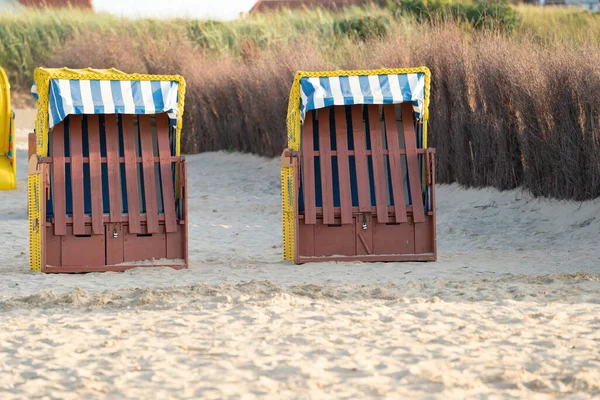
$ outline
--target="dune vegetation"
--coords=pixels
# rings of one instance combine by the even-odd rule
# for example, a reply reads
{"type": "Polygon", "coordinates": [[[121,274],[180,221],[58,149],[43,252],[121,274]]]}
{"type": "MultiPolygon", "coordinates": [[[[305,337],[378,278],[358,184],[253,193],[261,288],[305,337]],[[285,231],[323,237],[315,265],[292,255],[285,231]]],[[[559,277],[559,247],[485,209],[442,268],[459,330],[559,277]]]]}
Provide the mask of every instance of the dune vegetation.
{"type": "Polygon", "coordinates": [[[584,11],[500,4],[411,0],[398,5],[393,3],[334,13],[318,10],[247,17],[229,22],[176,19],[163,20],[145,19],[130,20],[105,14],[95,14],[78,11],[27,12],[0,16],[0,64],[6,69],[16,91],[28,91],[35,66],[115,67],[127,72],[183,74],[188,84],[185,119],[184,151],[189,153],[229,149],[276,157],[285,146],[287,100],[294,73],[298,70],[354,69],[427,65],[432,70],[433,80],[430,125],[430,144],[438,149],[438,181],[445,183],[455,182],[474,187],[492,186],[501,189],[523,187],[538,196],[582,200],[600,196],[600,49],[600,17],[584,11]]]}

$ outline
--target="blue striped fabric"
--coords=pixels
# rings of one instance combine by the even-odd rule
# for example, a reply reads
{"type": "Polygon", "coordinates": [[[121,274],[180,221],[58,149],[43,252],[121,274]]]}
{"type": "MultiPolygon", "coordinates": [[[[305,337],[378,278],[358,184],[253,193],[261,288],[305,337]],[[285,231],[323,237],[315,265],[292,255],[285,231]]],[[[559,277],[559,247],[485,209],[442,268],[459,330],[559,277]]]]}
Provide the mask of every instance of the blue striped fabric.
{"type": "Polygon", "coordinates": [[[302,122],[308,111],[335,105],[370,104],[395,104],[412,101],[415,113],[422,114],[425,95],[425,73],[415,73],[413,74],[354,76],[320,77],[302,78],[300,82],[301,90],[301,118],[302,122]]]}
{"type": "MultiPolygon", "coordinates": [[[[173,125],[177,125],[178,83],[169,81],[149,81],[79,80],[51,79],[49,87],[49,102],[48,106],[49,128],[51,128],[66,118],[69,114],[154,114],[167,112],[173,125]]],[[[37,101],[38,97],[35,82],[31,90],[33,96],[37,101]]]]}

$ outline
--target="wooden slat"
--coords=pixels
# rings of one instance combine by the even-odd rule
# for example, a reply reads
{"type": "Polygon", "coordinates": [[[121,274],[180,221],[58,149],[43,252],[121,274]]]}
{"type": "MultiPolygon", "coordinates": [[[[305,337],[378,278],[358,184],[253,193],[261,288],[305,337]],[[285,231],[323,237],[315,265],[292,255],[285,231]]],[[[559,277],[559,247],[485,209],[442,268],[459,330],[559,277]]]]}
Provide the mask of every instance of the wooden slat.
{"type": "MultiPolygon", "coordinates": [[[[91,225],[92,221],[92,217],[87,216],[83,218],[85,219],[84,220],[87,225],[91,225]]],[[[128,222],[128,217],[126,216],[122,216],[119,222],[118,220],[117,222],[124,223],[128,222]]],[[[110,221],[110,217],[109,216],[105,216],[104,218],[103,216],[103,222],[106,223],[111,223],[114,221],[110,221]]],[[[143,223],[147,221],[147,217],[145,215],[141,215],[143,216],[140,216],[140,222],[143,223]]],[[[69,218],[66,218],[66,224],[68,225],[73,223],[72,218],[67,217],[69,218]]],[[[165,221],[164,215],[161,215],[158,217],[159,223],[165,221]]],[[[177,223],[180,225],[184,223],[181,221],[177,223]]]]}
{"type": "Polygon", "coordinates": [[[402,176],[402,169],[400,147],[397,128],[394,105],[384,105],[384,117],[390,164],[390,170],[395,213],[395,219],[396,223],[403,223],[407,222],[406,207],[406,202],[404,194],[404,186],[402,176]]]}
{"type": "Polygon", "coordinates": [[[304,204],[305,224],[316,224],[316,206],[315,183],[314,158],[313,116],[313,111],[311,111],[306,114],[304,125],[302,129],[302,133],[301,142],[303,154],[302,171],[303,186],[304,204]]]}
{"type": "Polygon", "coordinates": [[[87,118],[89,153],[90,176],[90,185],[92,212],[92,233],[98,235],[104,233],[103,222],[103,204],[102,200],[103,196],[102,181],[101,155],[99,125],[99,115],[89,115],[87,118]]]}
{"type": "MultiPolygon", "coordinates": [[[[353,150],[348,150],[348,155],[353,157],[357,153],[353,150]]],[[[424,154],[426,149],[421,149],[417,148],[417,154],[424,154]]],[[[382,149],[382,155],[387,155],[391,153],[386,149],[382,149]]],[[[398,153],[402,155],[406,154],[406,149],[399,149],[398,153]]],[[[368,156],[373,154],[372,150],[365,150],[365,154],[368,156]]],[[[331,150],[331,156],[337,156],[339,152],[331,150]]],[[[40,162],[47,162],[47,160],[52,158],[42,157],[40,162]]],[[[296,156],[303,156],[304,153],[301,151],[295,153],[296,156]]],[[[314,151],[313,156],[320,156],[320,151],[314,151]]],[[[65,162],[68,163],[70,162],[70,158],[65,158],[65,162]]],[[[141,162],[141,157],[138,161],[141,162]]],[[[290,155],[286,155],[287,158],[290,155]]],[[[86,160],[84,157],[84,162],[86,160]]]]}
{"type": "Polygon", "coordinates": [[[352,117],[352,123],[354,142],[356,169],[359,206],[359,210],[362,212],[368,212],[371,206],[369,178],[366,151],[366,140],[365,127],[363,121],[363,105],[354,105],[351,107],[352,117]]]}
{"type": "Polygon", "coordinates": [[[340,200],[341,216],[342,224],[349,224],[353,223],[352,212],[352,203],[350,179],[349,165],[348,142],[346,115],[345,107],[335,107],[336,144],[339,182],[340,200]]]}
{"type": "MultiPolygon", "coordinates": [[[[161,182],[163,203],[164,207],[165,223],[165,229],[167,233],[172,233],[177,231],[177,217],[175,207],[175,192],[172,178],[171,159],[171,152],[169,144],[169,121],[166,114],[159,114],[156,116],[157,138],[158,148],[160,160],[161,182]]],[[[184,180],[184,177],[179,178],[184,180]]]]}
{"type": "MultiPolygon", "coordinates": [[[[373,206],[369,208],[368,214],[376,215],[377,211],[376,207],[374,206],[373,206]]],[[[334,207],[334,211],[336,216],[338,219],[341,214],[341,209],[338,207],[334,207]]],[[[352,210],[353,214],[365,214],[362,212],[360,212],[358,207],[353,207],[352,210]]],[[[388,206],[387,209],[388,214],[392,215],[395,211],[394,207],[388,206]]],[[[407,206],[407,211],[412,214],[412,206],[407,206]]],[[[318,214],[322,212],[322,208],[316,208],[317,214],[318,214]]],[[[303,219],[303,216],[300,216],[300,219],[303,219]]],[[[430,215],[431,212],[426,213],[430,215]]],[[[68,219],[67,222],[69,221],[68,219]]]]}
{"type": "MultiPolygon", "coordinates": [[[[39,157],[39,163],[52,163],[52,157],[39,157]]],[[[174,156],[169,158],[169,162],[177,162],[181,161],[181,157],[176,157],[174,156]]],[[[65,157],[63,161],[67,164],[71,164],[71,157],[65,157]]],[[[82,159],[84,164],[90,162],[90,157],[83,157],[82,159]]],[[[107,163],[107,157],[99,157],[101,163],[107,163]]],[[[117,162],[124,163],[124,157],[116,157],[117,162]]],[[[160,162],[160,157],[153,157],[153,162],[158,163],[160,162]]],[[[136,157],[136,162],[141,163],[142,161],[142,157],[136,157]]],[[[335,155],[335,152],[332,152],[332,155],[335,155]]]]}
{"type": "Polygon", "coordinates": [[[412,104],[407,102],[401,104],[403,126],[408,170],[409,184],[413,209],[413,219],[415,223],[425,222],[421,185],[420,171],[416,148],[416,135],[414,125],[413,111],[412,104]]]}
{"type": "Polygon", "coordinates": [[[55,235],[60,236],[66,235],[66,194],[65,171],[64,154],[65,156],[65,148],[64,121],[53,127],[52,136],[52,154],[54,161],[52,165],[53,179],[53,201],[54,223],[54,231],[55,235]]]}
{"type": "Polygon", "coordinates": [[[108,184],[109,196],[110,218],[111,223],[120,221],[122,214],[121,200],[122,194],[120,180],[119,145],[117,116],[113,114],[108,114],[104,116],[105,124],[105,130],[107,154],[106,160],[108,171],[108,184]]]}
{"type": "Polygon", "coordinates": [[[373,174],[375,190],[377,214],[377,220],[380,224],[389,222],[387,208],[386,182],[387,178],[384,172],[383,145],[379,110],[377,105],[368,105],[368,113],[370,133],[372,153],[373,174]]]}
{"type": "Polygon", "coordinates": [[[148,233],[158,233],[158,215],[156,189],[155,171],[153,160],[154,156],[151,121],[149,115],[139,115],[139,121],[140,135],[144,184],[145,200],[147,221],[147,229],[148,233]]]}
{"type": "Polygon", "coordinates": [[[332,169],[331,150],[331,140],[330,121],[329,117],[330,115],[329,108],[324,108],[319,111],[318,119],[319,131],[319,147],[321,155],[320,157],[322,201],[323,215],[323,224],[335,224],[333,197],[333,183],[332,179],[333,175],[332,169]]]}
{"type": "Polygon", "coordinates": [[[71,115],[69,118],[69,126],[70,148],[72,162],[71,163],[71,176],[72,198],[73,230],[73,235],[86,235],[84,219],[85,215],[84,202],[84,184],[83,166],[82,127],[82,115],[71,115]]]}
{"type": "Polygon", "coordinates": [[[126,188],[127,193],[128,215],[130,233],[141,233],[140,218],[139,189],[137,168],[136,155],[135,130],[133,116],[125,114],[121,116],[122,120],[123,138],[124,145],[126,188]]]}

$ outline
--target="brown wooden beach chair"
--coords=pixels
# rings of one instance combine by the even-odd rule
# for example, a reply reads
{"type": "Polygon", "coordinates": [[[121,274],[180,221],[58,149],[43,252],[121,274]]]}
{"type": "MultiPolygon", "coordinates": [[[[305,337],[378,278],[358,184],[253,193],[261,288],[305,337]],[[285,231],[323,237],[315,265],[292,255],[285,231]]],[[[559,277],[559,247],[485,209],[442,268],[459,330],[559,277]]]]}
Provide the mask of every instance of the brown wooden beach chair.
{"type": "MultiPolygon", "coordinates": [[[[282,157],[282,177],[284,206],[284,249],[287,258],[297,263],[320,261],[436,261],[435,178],[434,149],[424,148],[422,122],[416,115],[412,101],[386,104],[367,104],[327,105],[327,84],[335,82],[320,81],[325,97],[322,108],[307,109],[299,134],[299,141],[291,140],[290,147],[297,146],[297,151],[287,148],[282,157]]],[[[303,93],[302,99],[311,97],[303,93]]]]}
{"type": "MultiPolygon", "coordinates": [[[[30,159],[30,211],[33,245],[39,237],[39,253],[32,253],[32,269],[48,272],[75,272],[120,271],[135,267],[162,265],[177,268],[187,268],[187,196],[185,159],[178,155],[178,129],[173,125],[167,112],[131,114],[68,114],[48,132],[46,153],[37,145],[37,153],[30,159]],[[35,178],[39,179],[39,193],[36,188],[35,178]]],[[[107,74],[91,70],[84,79],[97,78],[107,80],[107,74]]],[[[116,76],[125,80],[129,76],[116,76]]]]}

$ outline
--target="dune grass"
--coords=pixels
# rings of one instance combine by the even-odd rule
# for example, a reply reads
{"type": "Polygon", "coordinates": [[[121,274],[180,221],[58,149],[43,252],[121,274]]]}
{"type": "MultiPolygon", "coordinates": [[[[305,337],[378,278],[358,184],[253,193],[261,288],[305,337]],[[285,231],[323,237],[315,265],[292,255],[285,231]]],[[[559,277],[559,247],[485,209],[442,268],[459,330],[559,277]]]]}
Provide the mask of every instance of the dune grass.
{"type": "MultiPolygon", "coordinates": [[[[70,40],[76,39],[79,35],[92,33],[129,36],[139,41],[160,41],[173,34],[183,39],[191,46],[214,55],[225,54],[239,57],[251,49],[263,50],[281,46],[309,36],[317,36],[319,49],[334,52],[345,45],[370,36],[386,36],[390,32],[407,32],[432,21],[422,19],[422,7],[427,7],[425,13],[433,13],[442,6],[434,7],[420,1],[406,2],[405,8],[355,7],[334,13],[322,10],[307,10],[300,12],[283,12],[254,16],[235,21],[225,22],[188,19],[138,19],[132,20],[103,13],[96,14],[77,10],[62,10],[30,11],[0,14],[0,65],[6,69],[13,85],[22,91],[31,83],[33,69],[40,65],[47,65],[53,55],[70,40]]],[[[510,34],[550,44],[557,41],[600,42],[600,18],[587,12],[560,8],[521,6],[516,9],[520,17],[519,25],[510,34]]],[[[442,20],[448,20],[448,15],[439,12],[431,17],[438,23],[442,20]]],[[[460,21],[461,27],[469,32],[474,26],[467,21],[460,21]]],[[[439,4],[464,4],[468,0],[445,2],[439,4]]]]}
{"type": "Polygon", "coordinates": [[[584,12],[551,8],[517,7],[521,19],[515,31],[475,27],[464,21],[434,19],[419,23],[417,17],[403,14],[392,16],[386,9],[350,10],[338,15],[317,10],[297,13],[280,13],[230,22],[138,19],[133,21],[104,14],[95,15],[72,11],[0,16],[0,61],[7,69],[18,91],[29,88],[33,66],[115,67],[130,73],[181,73],[188,83],[184,124],[183,150],[188,153],[231,149],[274,157],[285,147],[287,98],[294,73],[298,70],[354,69],[427,65],[433,73],[430,131],[430,144],[438,149],[438,182],[478,187],[491,186],[501,189],[526,188],[537,196],[582,200],[600,196],[600,59],[598,17],[584,12]]]}

